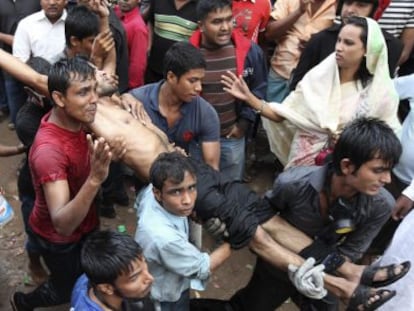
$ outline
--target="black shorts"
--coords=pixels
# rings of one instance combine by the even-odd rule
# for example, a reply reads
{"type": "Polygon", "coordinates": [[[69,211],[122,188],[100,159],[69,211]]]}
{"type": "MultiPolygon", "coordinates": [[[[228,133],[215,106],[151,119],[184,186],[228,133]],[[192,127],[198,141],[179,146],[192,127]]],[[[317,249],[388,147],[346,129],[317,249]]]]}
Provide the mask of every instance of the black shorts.
{"type": "Polygon", "coordinates": [[[214,170],[206,164],[192,160],[193,164],[196,166],[197,178],[197,199],[195,209],[196,215],[201,221],[205,221],[211,218],[216,217],[225,222],[229,235],[228,241],[233,249],[239,249],[249,244],[255,233],[258,226],[268,220],[276,214],[266,199],[262,198],[243,184],[236,182],[223,182],[220,173],[214,170]]]}

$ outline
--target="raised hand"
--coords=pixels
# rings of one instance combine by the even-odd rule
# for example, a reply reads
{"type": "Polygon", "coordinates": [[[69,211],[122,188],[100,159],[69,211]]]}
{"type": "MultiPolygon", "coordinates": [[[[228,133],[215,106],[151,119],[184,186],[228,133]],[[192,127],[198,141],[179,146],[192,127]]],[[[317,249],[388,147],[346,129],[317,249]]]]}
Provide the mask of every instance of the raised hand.
{"type": "Polygon", "coordinates": [[[91,135],[87,134],[87,138],[89,146],[90,156],[90,161],[91,167],[90,174],[91,180],[97,184],[101,184],[106,179],[108,175],[110,162],[111,162],[112,154],[110,150],[110,147],[102,137],[97,139],[93,140],[91,135]]]}
{"type": "Polygon", "coordinates": [[[237,76],[233,73],[231,71],[227,71],[227,74],[221,76],[221,82],[224,86],[223,90],[227,92],[235,97],[240,100],[247,102],[250,100],[253,95],[250,91],[249,88],[244,80],[242,76],[237,76]]]}

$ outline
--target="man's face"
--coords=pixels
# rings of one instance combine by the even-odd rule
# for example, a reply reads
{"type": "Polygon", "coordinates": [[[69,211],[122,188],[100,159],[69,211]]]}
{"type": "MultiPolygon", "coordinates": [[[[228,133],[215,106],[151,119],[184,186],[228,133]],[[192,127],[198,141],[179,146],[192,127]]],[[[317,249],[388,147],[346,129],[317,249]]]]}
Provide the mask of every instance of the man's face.
{"type": "Polygon", "coordinates": [[[154,194],[156,199],[163,207],[165,209],[172,214],[179,216],[186,217],[190,216],[194,208],[195,202],[197,196],[196,183],[196,178],[188,172],[185,172],[183,181],[177,184],[168,179],[165,181],[163,186],[161,190],[154,188],[154,194]]]}
{"type": "Polygon", "coordinates": [[[128,12],[132,10],[137,7],[140,1],[138,0],[120,0],[118,3],[120,10],[124,13],[128,12]]]}
{"type": "Polygon", "coordinates": [[[351,168],[348,174],[346,174],[346,184],[354,189],[355,191],[369,195],[376,195],[383,186],[391,182],[391,168],[388,163],[381,159],[377,158],[369,161],[360,166],[360,168],[356,171],[351,168]]]}
{"type": "Polygon", "coordinates": [[[167,78],[167,83],[169,83],[174,93],[180,101],[185,102],[189,102],[201,93],[202,89],[202,80],[205,75],[205,70],[201,68],[197,69],[192,69],[185,73],[179,78],[171,72],[168,73],[167,78]]]}
{"type": "Polygon", "coordinates": [[[341,12],[341,16],[343,20],[345,20],[351,16],[368,17],[369,17],[373,9],[373,4],[371,3],[362,2],[358,1],[349,0],[345,1],[344,1],[341,12]]]}
{"type": "Polygon", "coordinates": [[[75,53],[77,54],[86,56],[88,58],[90,57],[92,53],[92,49],[95,38],[95,36],[90,36],[79,40],[78,38],[78,43],[75,48],[75,53]]]}
{"type": "Polygon", "coordinates": [[[136,299],[141,299],[147,296],[150,292],[153,281],[153,277],[148,270],[147,264],[145,260],[137,258],[132,264],[130,271],[122,274],[117,278],[114,284],[117,290],[119,295],[123,298],[136,299]]]}
{"type": "Polygon", "coordinates": [[[55,91],[52,95],[56,103],[59,107],[63,108],[67,116],[75,122],[73,123],[83,123],[88,124],[93,122],[95,117],[98,97],[96,91],[97,83],[94,77],[90,77],[86,79],[80,79],[74,75],[71,80],[70,85],[64,95],[55,91]]]}
{"type": "Polygon", "coordinates": [[[42,9],[45,13],[46,17],[50,20],[51,23],[55,23],[62,15],[65,7],[67,3],[67,0],[40,0],[40,4],[42,9]]]}
{"type": "Polygon", "coordinates": [[[232,10],[231,7],[223,7],[225,8],[215,10],[217,11],[210,12],[204,20],[199,22],[200,29],[202,33],[202,44],[208,47],[220,47],[226,45],[230,42],[233,29],[234,26],[232,10]]]}

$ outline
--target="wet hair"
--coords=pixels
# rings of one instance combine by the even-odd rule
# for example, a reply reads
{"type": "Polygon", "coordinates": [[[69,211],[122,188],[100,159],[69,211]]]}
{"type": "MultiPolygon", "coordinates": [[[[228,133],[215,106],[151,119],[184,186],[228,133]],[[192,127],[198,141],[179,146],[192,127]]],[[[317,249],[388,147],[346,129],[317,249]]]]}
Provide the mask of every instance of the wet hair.
{"type": "Polygon", "coordinates": [[[78,5],[70,9],[67,15],[65,22],[65,38],[67,47],[71,47],[71,43],[70,40],[72,36],[80,40],[92,36],[97,36],[99,32],[99,27],[100,27],[98,15],[93,12],[84,5],[78,5]]]}
{"type": "Polygon", "coordinates": [[[202,54],[200,50],[187,42],[177,42],[170,47],[167,51],[164,57],[164,64],[163,68],[164,74],[164,78],[167,78],[167,74],[170,70],[179,79],[183,75],[189,71],[193,69],[206,69],[206,63],[202,54]]]}
{"type": "Polygon", "coordinates": [[[203,21],[208,15],[208,14],[217,10],[222,9],[227,7],[232,8],[232,0],[199,0],[197,4],[196,11],[197,17],[199,21],[203,21]]]}
{"type": "Polygon", "coordinates": [[[81,251],[81,267],[88,278],[90,283],[93,287],[99,284],[107,283],[114,285],[117,278],[123,274],[129,273],[132,269],[132,265],[134,261],[143,259],[143,251],[141,247],[132,237],[127,234],[118,232],[111,230],[93,232],[86,240],[81,251]]]}
{"type": "MultiPolygon", "coordinates": [[[[367,50],[368,38],[368,24],[366,19],[362,17],[352,16],[347,19],[345,25],[353,25],[360,28],[361,30],[360,39],[362,42],[365,49],[367,50]]],[[[368,71],[366,63],[366,57],[364,56],[360,64],[359,68],[355,74],[355,79],[357,79],[361,80],[362,86],[366,87],[371,80],[372,78],[372,74],[368,71]]]]}
{"type": "Polygon", "coordinates": [[[339,0],[338,3],[337,7],[336,14],[337,15],[341,16],[342,8],[344,4],[344,3],[348,3],[352,4],[354,2],[359,2],[368,3],[373,5],[373,7],[368,17],[374,18],[373,17],[378,7],[379,3],[379,1],[377,0],[339,0]]]}
{"type": "Polygon", "coordinates": [[[171,153],[163,153],[158,156],[152,165],[150,169],[150,181],[155,189],[161,190],[166,180],[170,179],[169,180],[177,184],[183,181],[186,172],[190,173],[192,176],[196,176],[196,172],[195,168],[191,162],[190,162],[189,158],[178,152],[173,152],[171,153]]]}
{"type": "Polygon", "coordinates": [[[91,78],[95,80],[95,70],[88,62],[85,58],[78,56],[68,59],[62,59],[55,63],[51,68],[48,75],[48,86],[50,97],[55,90],[65,95],[68,88],[73,80],[77,80],[84,81],[91,78]]]}
{"type": "Polygon", "coordinates": [[[374,118],[363,118],[356,119],[348,124],[344,129],[335,146],[332,156],[333,167],[338,175],[342,175],[341,166],[341,160],[347,158],[355,165],[356,171],[365,163],[374,159],[381,159],[388,164],[391,169],[397,163],[402,152],[402,147],[399,140],[393,131],[384,121],[374,118]]]}

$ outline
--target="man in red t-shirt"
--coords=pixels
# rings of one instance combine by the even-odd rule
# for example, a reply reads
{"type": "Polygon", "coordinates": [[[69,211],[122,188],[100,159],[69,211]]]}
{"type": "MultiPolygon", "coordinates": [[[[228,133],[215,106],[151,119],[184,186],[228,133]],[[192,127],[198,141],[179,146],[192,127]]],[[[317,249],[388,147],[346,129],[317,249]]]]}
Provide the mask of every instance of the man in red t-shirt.
{"type": "Polygon", "coordinates": [[[17,291],[13,296],[11,302],[14,310],[32,310],[38,307],[52,306],[69,302],[72,288],[81,273],[80,264],[80,250],[84,239],[88,234],[97,229],[99,220],[93,200],[101,184],[107,177],[108,169],[112,156],[109,147],[102,137],[94,141],[83,131],[83,124],[93,123],[95,117],[97,101],[95,70],[84,60],[76,57],[69,60],[61,60],[52,67],[48,77],[48,88],[54,103],[52,110],[44,116],[31,149],[29,159],[36,196],[35,205],[29,220],[33,241],[38,244],[42,256],[50,272],[49,280],[27,295],[17,291]]]}

